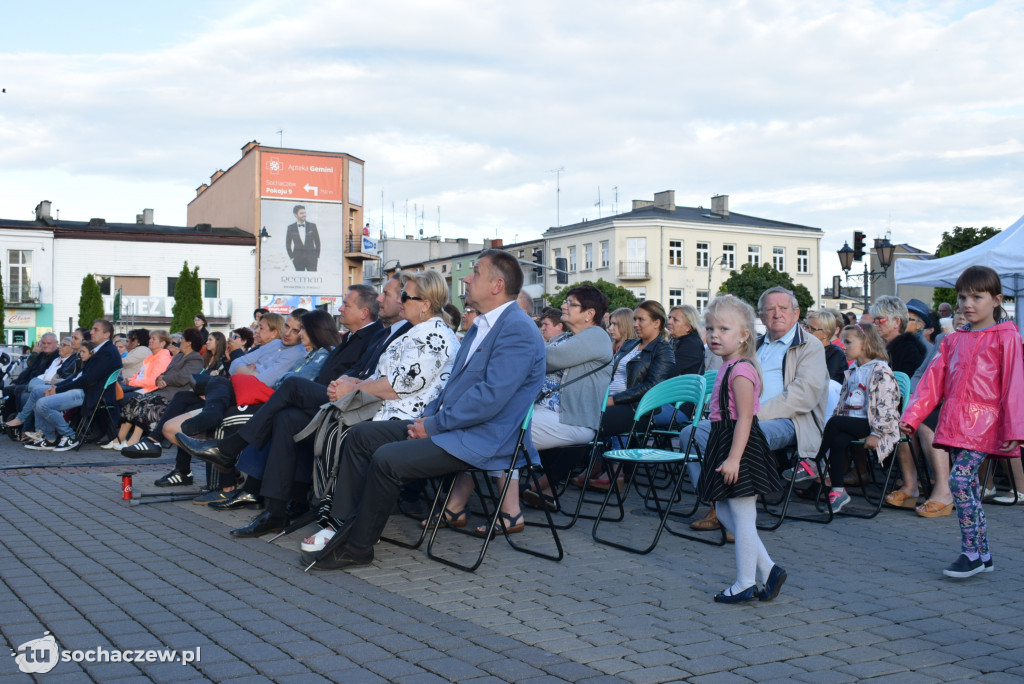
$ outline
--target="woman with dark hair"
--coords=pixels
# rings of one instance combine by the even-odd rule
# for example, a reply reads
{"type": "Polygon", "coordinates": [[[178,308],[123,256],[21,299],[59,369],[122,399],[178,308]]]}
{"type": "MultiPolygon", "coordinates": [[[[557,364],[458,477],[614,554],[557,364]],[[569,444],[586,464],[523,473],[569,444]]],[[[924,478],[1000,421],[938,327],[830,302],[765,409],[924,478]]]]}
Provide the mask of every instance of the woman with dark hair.
{"type": "Polygon", "coordinates": [[[203,367],[200,373],[214,375],[218,375],[224,372],[226,368],[227,358],[227,342],[224,334],[216,331],[211,333],[209,338],[207,343],[207,351],[204,357],[203,367]],[[213,340],[212,344],[208,341],[213,340]]]}
{"type": "MultiPolygon", "coordinates": [[[[121,411],[122,423],[117,437],[101,448],[120,450],[129,448],[140,442],[143,436],[151,435],[155,426],[159,421],[176,392],[191,388],[192,374],[200,372],[203,362],[198,350],[203,346],[202,336],[196,328],[190,328],[170,337],[170,349],[175,353],[162,373],[154,379],[154,389],[141,392],[129,399],[121,411]]],[[[151,341],[167,335],[162,331],[153,331],[151,341]]]]}
{"type": "MultiPolygon", "coordinates": [[[[675,351],[666,338],[667,317],[663,306],[658,301],[646,300],[638,305],[634,313],[634,328],[638,337],[625,341],[613,360],[607,405],[601,424],[602,435],[610,436],[628,433],[632,425],[635,411],[644,394],[656,385],[670,377],[675,364],[675,351]]],[[[606,490],[612,485],[606,472],[599,477],[588,481],[588,486],[600,490],[606,490]]],[[[620,470],[619,478],[621,487],[622,474],[620,470]]],[[[654,414],[648,414],[648,419],[654,414]]]]}
{"type": "Polygon", "coordinates": [[[204,346],[208,340],[210,334],[207,325],[207,318],[201,313],[197,313],[194,317],[194,323],[195,327],[200,333],[203,339],[204,346]]]}
{"type": "Polygon", "coordinates": [[[228,368],[234,360],[250,351],[253,346],[254,340],[254,335],[252,330],[248,328],[239,328],[232,331],[227,341],[226,355],[228,368]]]}

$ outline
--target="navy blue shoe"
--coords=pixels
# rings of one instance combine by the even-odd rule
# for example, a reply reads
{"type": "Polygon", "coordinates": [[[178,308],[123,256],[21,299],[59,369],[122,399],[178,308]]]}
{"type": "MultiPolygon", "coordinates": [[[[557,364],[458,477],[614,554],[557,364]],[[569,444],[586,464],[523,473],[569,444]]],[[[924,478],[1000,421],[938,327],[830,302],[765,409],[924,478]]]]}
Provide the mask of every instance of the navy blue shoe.
{"type": "Polygon", "coordinates": [[[755,587],[754,585],[735,595],[727,594],[723,591],[714,596],[714,601],[720,603],[724,603],[728,604],[748,602],[754,600],[756,594],[755,587]]]}
{"type": "Polygon", "coordinates": [[[986,564],[979,558],[971,561],[965,554],[961,554],[956,561],[943,571],[944,575],[955,578],[965,578],[970,577],[981,572],[986,572],[986,564]]]}
{"type": "Polygon", "coordinates": [[[759,601],[770,601],[777,597],[783,584],[784,584],[788,576],[785,570],[776,563],[770,572],[763,588],[758,595],[759,601]]]}

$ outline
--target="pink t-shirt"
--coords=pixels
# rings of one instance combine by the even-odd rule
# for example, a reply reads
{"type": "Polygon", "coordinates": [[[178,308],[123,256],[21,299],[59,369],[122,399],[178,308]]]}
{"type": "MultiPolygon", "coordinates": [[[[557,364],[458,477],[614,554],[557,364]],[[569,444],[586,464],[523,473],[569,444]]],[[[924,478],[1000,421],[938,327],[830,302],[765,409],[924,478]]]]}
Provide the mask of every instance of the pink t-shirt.
{"type": "MultiPolygon", "coordinates": [[[[754,366],[748,362],[744,362],[734,367],[730,375],[729,402],[729,412],[732,419],[738,419],[738,412],[736,407],[734,387],[733,383],[737,377],[746,377],[754,384],[754,405],[753,412],[755,416],[760,408],[759,396],[762,390],[762,382],[754,366]]],[[[727,369],[744,359],[736,358],[724,364],[718,371],[710,402],[710,421],[722,420],[722,416],[719,407],[719,401],[721,385],[727,369]]]]}

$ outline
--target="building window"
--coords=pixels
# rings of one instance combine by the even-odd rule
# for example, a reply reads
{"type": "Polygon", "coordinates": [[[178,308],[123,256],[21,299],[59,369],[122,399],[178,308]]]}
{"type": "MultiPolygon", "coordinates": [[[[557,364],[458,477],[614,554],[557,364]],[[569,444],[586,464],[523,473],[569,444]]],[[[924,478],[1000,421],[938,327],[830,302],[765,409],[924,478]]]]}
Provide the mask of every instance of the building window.
{"type": "Polygon", "coordinates": [[[709,301],[709,290],[696,290],[696,306],[698,310],[703,313],[706,309],[708,305],[709,301]]]}
{"type": "Polygon", "coordinates": [[[167,297],[174,297],[174,292],[178,278],[176,277],[167,277],[167,297]]]}
{"type": "Polygon", "coordinates": [[[568,269],[570,273],[576,272],[577,268],[577,251],[576,246],[568,246],[568,269]]]}
{"type": "Polygon", "coordinates": [[[809,274],[809,249],[797,249],[797,272],[801,274],[809,274]]]}
{"type": "Polygon", "coordinates": [[[553,256],[551,264],[557,267],[557,259],[561,258],[561,248],[554,248],[552,251],[553,256]]]}
{"type": "Polygon", "coordinates": [[[723,267],[730,270],[735,270],[736,266],[736,249],[735,245],[729,244],[725,244],[723,247],[723,267]]]}
{"type": "Polygon", "coordinates": [[[7,250],[9,270],[7,300],[13,303],[18,303],[31,299],[31,276],[32,250],[7,250]]]}
{"type": "Polygon", "coordinates": [[[600,241],[601,263],[601,268],[607,268],[610,262],[609,241],[600,241]]]}
{"type": "Polygon", "coordinates": [[[109,276],[99,275],[94,274],[94,278],[97,282],[100,289],[101,295],[108,296],[113,293],[113,277],[109,276]]]}
{"type": "Polygon", "coordinates": [[[219,298],[219,280],[215,279],[203,279],[203,298],[219,298]]]}
{"type": "Polygon", "coordinates": [[[682,306],[683,304],[683,289],[669,289],[669,307],[682,306]]]}
{"type": "Polygon", "coordinates": [[[460,271],[462,270],[463,266],[461,261],[458,261],[457,264],[456,269],[460,271]]]}
{"type": "Polygon", "coordinates": [[[584,244],[584,270],[591,270],[593,267],[593,243],[584,244]]]}
{"type": "Polygon", "coordinates": [[[753,246],[748,246],[748,263],[754,266],[761,266],[761,246],[753,246]]]}
{"type": "Polygon", "coordinates": [[[638,287],[631,287],[627,288],[637,299],[638,301],[642,301],[646,299],[646,287],[642,286],[638,287]]]}
{"type": "Polygon", "coordinates": [[[683,266],[683,244],[681,240],[669,240],[669,257],[668,262],[670,266],[683,266]]]}
{"type": "Polygon", "coordinates": [[[710,263],[709,254],[710,254],[709,243],[705,242],[696,242],[696,268],[708,268],[710,263]]]}
{"type": "Polygon", "coordinates": [[[785,247],[773,247],[773,267],[780,272],[785,271],[785,247]]]}

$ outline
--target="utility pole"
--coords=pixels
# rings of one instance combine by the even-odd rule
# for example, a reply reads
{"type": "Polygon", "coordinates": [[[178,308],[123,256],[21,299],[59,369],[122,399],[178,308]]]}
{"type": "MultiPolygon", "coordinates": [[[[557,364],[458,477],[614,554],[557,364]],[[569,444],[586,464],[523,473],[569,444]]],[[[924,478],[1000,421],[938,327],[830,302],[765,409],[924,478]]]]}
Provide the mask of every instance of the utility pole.
{"type": "Polygon", "coordinates": [[[556,173],[556,227],[560,226],[560,175],[564,170],[564,166],[560,166],[559,168],[548,171],[550,172],[556,173]]]}

